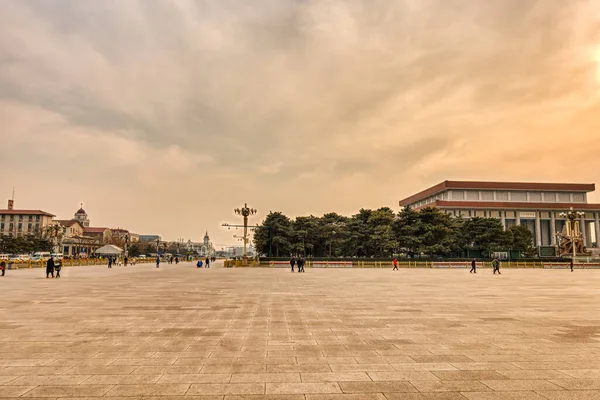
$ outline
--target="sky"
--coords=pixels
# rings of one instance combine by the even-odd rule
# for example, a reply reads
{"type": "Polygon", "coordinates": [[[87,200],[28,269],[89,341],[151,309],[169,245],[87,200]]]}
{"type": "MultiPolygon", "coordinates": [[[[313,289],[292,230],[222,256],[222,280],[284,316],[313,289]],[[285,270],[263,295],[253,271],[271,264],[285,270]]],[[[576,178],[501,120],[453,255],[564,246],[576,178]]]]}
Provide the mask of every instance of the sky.
{"type": "MultiPolygon", "coordinates": [[[[16,208],[46,210],[62,219],[72,217],[82,201],[93,226],[120,227],[141,234],[158,234],[169,240],[180,238],[201,241],[206,229],[217,246],[235,244],[233,232],[220,227],[223,222],[242,223],[232,210],[245,204],[259,211],[250,223],[260,223],[270,211],[281,211],[290,216],[336,212],[350,216],[361,208],[398,207],[399,200],[446,179],[600,183],[600,3],[596,0],[254,0],[106,0],[100,1],[2,0],[0,10],[0,207],[16,192],[16,208]]],[[[600,195],[592,194],[588,201],[600,202],[600,195]]]]}

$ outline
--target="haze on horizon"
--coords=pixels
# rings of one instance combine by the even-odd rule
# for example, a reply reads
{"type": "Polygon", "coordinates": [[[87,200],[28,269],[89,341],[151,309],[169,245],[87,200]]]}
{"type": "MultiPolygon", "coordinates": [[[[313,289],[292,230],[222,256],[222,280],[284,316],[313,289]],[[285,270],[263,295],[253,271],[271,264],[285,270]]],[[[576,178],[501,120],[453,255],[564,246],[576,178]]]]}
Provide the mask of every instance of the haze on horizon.
{"type": "MultiPolygon", "coordinates": [[[[220,224],[238,221],[231,210],[246,203],[260,212],[251,221],[260,222],[271,209],[295,216],[335,211],[348,216],[362,208],[391,207],[397,211],[399,199],[446,179],[581,182],[600,183],[600,2],[592,0],[494,1],[464,0],[238,0],[198,1],[194,0],[118,1],[6,0],[0,3],[0,208],[17,186],[16,208],[42,209],[69,219],[83,201],[94,226],[125,227],[138,234],[159,234],[168,240],[183,237],[200,241],[206,229],[215,244],[236,243],[220,224]]],[[[596,193],[589,200],[600,202],[596,193]]]]}

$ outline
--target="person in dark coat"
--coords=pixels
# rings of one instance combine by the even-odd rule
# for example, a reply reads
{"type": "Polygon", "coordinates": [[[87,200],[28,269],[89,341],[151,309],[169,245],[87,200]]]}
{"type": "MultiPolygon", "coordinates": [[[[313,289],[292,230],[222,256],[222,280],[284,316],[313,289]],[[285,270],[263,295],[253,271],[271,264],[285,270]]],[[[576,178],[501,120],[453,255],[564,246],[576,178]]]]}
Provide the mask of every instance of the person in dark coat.
{"type": "Polygon", "coordinates": [[[47,278],[47,280],[50,276],[51,275],[53,279],[54,277],[54,271],[55,265],[53,257],[50,257],[47,262],[46,268],[47,278]]]}
{"type": "Polygon", "coordinates": [[[160,264],[160,256],[157,256],[156,261],[156,268],[159,268],[160,264]]]}
{"type": "Polygon", "coordinates": [[[500,273],[501,275],[500,271],[500,262],[497,256],[492,262],[493,270],[493,274],[496,274],[497,271],[499,275],[500,273]]]}
{"type": "Polygon", "coordinates": [[[291,272],[294,272],[294,268],[296,263],[296,260],[293,256],[290,261],[291,268],[291,272]]]}
{"type": "Polygon", "coordinates": [[[177,257],[176,256],[175,260],[176,266],[179,262],[179,258],[177,257]]]}
{"type": "Polygon", "coordinates": [[[305,272],[304,268],[305,262],[304,258],[301,256],[298,260],[297,262],[298,266],[298,272],[305,272]]]}
{"type": "Polygon", "coordinates": [[[128,258],[126,255],[124,258],[124,266],[127,266],[128,264],[128,258]]]}
{"type": "Polygon", "coordinates": [[[570,269],[572,273],[574,270],[574,261],[575,260],[571,259],[570,264],[570,269]]]}
{"type": "Polygon", "coordinates": [[[206,268],[210,268],[210,259],[208,256],[205,260],[206,266],[206,268]]]}
{"type": "Polygon", "coordinates": [[[112,268],[112,263],[113,261],[111,256],[108,256],[108,268],[112,268]]]}
{"type": "Polygon", "coordinates": [[[476,273],[476,260],[474,257],[471,263],[471,268],[470,273],[476,273]]]}
{"type": "Polygon", "coordinates": [[[0,261],[0,264],[1,276],[5,276],[6,264],[3,260],[1,263],[0,261]]]}

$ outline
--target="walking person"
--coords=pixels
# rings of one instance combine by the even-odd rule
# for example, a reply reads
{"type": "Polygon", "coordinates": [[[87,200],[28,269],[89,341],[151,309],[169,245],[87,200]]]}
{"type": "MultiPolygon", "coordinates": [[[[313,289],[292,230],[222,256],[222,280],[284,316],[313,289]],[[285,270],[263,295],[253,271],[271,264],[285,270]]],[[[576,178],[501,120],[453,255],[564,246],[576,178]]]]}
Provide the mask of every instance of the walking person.
{"type": "Polygon", "coordinates": [[[304,268],[305,262],[304,258],[301,256],[298,260],[298,272],[302,272],[303,273],[305,272],[304,268]]]}
{"type": "Polygon", "coordinates": [[[6,264],[3,260],[1,263],[0,261],[0,264],[1,276],[5,276],[6,264]]]}
{"type": "Polygon", "coordinates": [[[60,278],[60,272],[62,267],[62,263],[59,259],[57,263],[56,262],[54,268],[56,272],[56,278],[60,278]]]}
{"type": "Polygon", "coordinates": [[[124,266],[126,267],[128,264],[128,258],[126,255],[124,258],[124,266]]]}
{"type": "Polygon", "coordinates": [[[294,268],[296,263],[296,260],[293,256],[290,260],[291,270],[292,274],[294,272],[294,268]]]}
{"type": "Polygon", "coordinates": [[[51,276],[50,275],[54,278],[54,271],[55,265],[53,257],[52,256],[48,259],[46,267],[47,279],[51,276]]]}
{"type": "Polygon", "coordinates": [[[110,256],[108,256],[108,268],[112,268],[112,257],[110,256]]]}
{"type": "Polygon", "coordinates": [[[499,275],[500,273],[501,275],[500,271],[500,262],[497,256],[492,262],[493,270],[493,274],[496,274],[497,271],[499,275]]]}
{"type": "Polygon", "coordinates": [[[471,260],[471,268],[470,273],[476,273],[476,258],[473,258],[472,262],[471,260]]]}
{"type": "Polygon", "coordinates": [[[393,270],[398,270],[397,260],[398,259],[394,258],[393,263],[393,270]]]}
{"type": "Polygon", "coordinates": [[[574,261],[575,260],[571,259],[570,264],[570,271],[573,272],[574,270],[574,261]]]}
{"type": "Polygon", "coordinates": [[[159,268],[160,264],[160,256],[157,256],[156,261],[156,268],[159,268]]]}
{"type": "Polygon", "coordinates": [[[179,258],[177,257],[176,256],[175,260],[176,266],[179,262],[179,258]]]}
{"type": "Polygon", "coordinates": [[[210,268],[210,259],[208,256],[205,260],[206,266],[206,268],[210,268]]]}

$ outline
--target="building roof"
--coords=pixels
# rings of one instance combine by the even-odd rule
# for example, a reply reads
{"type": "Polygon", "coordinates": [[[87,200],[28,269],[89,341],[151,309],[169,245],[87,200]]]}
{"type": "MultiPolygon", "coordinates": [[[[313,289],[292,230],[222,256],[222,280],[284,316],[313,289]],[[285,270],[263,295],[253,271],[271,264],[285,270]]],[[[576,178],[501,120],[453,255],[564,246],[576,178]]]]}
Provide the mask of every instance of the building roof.
{"type": "Polygon", "coordinates": [[[129,233],[129,231],[125,229],[117,228],[115,229],[111,229],[111,232],[120,233],[129,233]]]}
{"type": "Polygon", "coordinates": [[[87,214],[83,208],[81,208],[75,213],[78,214],[84,214],[88,215],[87,214]]]}
{"type": "Polygon", "coordinates": [[[110,230],[109,228],[95,227],[84,227],[83,229],[84,233],[103,233],[108,230],[110,230]]]}
{"type": "Polygon", "coordinates": [[[69,227],[75,224],[78,224],[83,227],[79,221],[77,220],[72,219],[70,220],[54,220],[61,225],[66,226],[64,227],[69,227]]]}
{"type": "Polygon", "coordinates": [[[445,181],[400,201],[400,206],[405,206],[450,189],[466,189],[489,190],[504,190],[559,191],[582,192],[591,192],[595,190],[595,184],[559,183],[501,182],[466,181],[445,181]]]}
{"type": "Polygon", "coordinates": [[[41,210],[19,210],[11,209],[13,210],[4,209],[0,209],[0,214],[13,215],[42,215],[47,216],[54,217],[56,216],[52,214],[41,210]]]}
{"type": "Polygon", "coordinates": [[[437,200],[433,202],[414,209],[418,210],[429,207],[450,208],[484,209],[524,209],[547,210],[568,210],[572,208],[575,210],[589,210],[600,211],[600,204],[578,203],[561,203],[539,202],[513,202],[491,201],[455,201],[437,200]]]}

